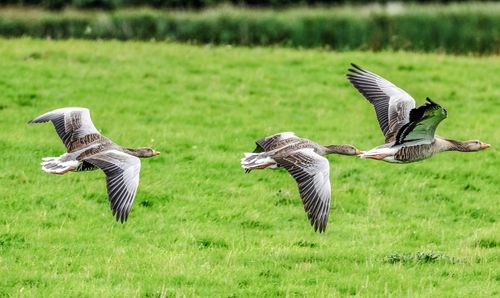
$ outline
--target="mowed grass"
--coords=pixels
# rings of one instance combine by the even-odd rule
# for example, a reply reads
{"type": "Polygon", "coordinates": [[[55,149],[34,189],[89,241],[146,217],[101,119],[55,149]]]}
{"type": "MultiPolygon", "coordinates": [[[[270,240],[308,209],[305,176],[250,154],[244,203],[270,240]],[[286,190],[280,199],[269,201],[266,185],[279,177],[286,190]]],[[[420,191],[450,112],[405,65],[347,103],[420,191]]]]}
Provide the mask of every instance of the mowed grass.
{"type": "Polygon", "coordinates": [[[174,296],[333,296],[488,297],[500,294],[499,158],[497,151],[500,144],[500,65],[496,56],[483,58],[392,52],[373,53],[263,48],[202,47],[165,43],[16,40],[0,40],[0,295],[78,297],[129,296],[157,297],[174,296]],[[420,105],[427,95],[448,109],[450,115],[438,128],[439,135],[459,139],[480,139],[493,145],[491,149],[477,153],[445,153],[419,163],[396,165],[344,156],[331,156],[332,209],[326,234],[315,233],[308,222],[293,179],[283,170],[254,171],[246,176],[238,164],[243,152],[253,151],[255,139],[286,130],[324,144],[350,143],[367,150],[383,142],[372,108],[348,82],[344,76],[351,61],[381,74],[412,94],[420,105]],[[64,148],[50,124],[27,126],[26,121],[49,110],[66,106],[89,107],[96,127],[117,143],[129,147],[151,146],[163,153],[159,157],[142,160],[141,183],[127,224],[119,224],[112,218],[106,194],[102,171],[49,175],[40,170],[41,157],[62,155],[64,148]]]}

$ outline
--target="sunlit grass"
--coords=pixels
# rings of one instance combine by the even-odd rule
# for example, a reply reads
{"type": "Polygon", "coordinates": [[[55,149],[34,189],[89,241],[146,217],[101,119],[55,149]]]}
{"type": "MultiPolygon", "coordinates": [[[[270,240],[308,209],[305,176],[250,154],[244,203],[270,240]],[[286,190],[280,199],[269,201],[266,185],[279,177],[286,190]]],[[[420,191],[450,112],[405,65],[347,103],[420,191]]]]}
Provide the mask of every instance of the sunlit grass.
{"type": "Polygon", "coordinates": [[[22,40],[0,40],[0,170],[0,294],[19,296],[266,296],[410,296],[491,297],[499,294],[499,162],[496,149],[500,144],[498,128],[500,121],[500,69],[497,57],[480,58],[384,52],[379,53],[308,51],[263,48],[197,47],[167,43],[54,41],[22,40]],[[285,171],[256,171],[246,176],[238,164],[243,152],[253,150],[255,139],[280,131],[290,131],[324,144],[350,143],[366,150],[383,142],[372,109],[344,77],[350,61],[382,74],[415,96],[419,104],[427,95],[448,109],[449,117],[438,128],[439,135],[460,139],[479,139],[492,144],[492,149],[478,153],[445,153],[420,163],[395,165],[343,156],[330,156],[333,203],[329,225],[325,234],[314,233],[307,220],[293,180],[285,171]],[[41,157],[60,155],[64,148],[50,124],[27,126],[26,121],[48,110],[65,106],[90,107],[95,126],[117,143],[129,147],[152,146],[163,154],[142,162],[141,183],[129,220],[124,226],[114,221],[106,198],[104,177],[101,172],[71,173],[61,176],[44,174],[39,167],[41,157]]]}

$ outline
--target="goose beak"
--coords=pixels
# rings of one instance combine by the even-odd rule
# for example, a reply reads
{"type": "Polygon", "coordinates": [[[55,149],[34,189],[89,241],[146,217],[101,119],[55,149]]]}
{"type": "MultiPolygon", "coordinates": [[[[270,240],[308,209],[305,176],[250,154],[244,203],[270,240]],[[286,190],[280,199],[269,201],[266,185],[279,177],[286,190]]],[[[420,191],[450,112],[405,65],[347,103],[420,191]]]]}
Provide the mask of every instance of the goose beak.
{"type": "Polygon", "coordinates": [[[155,150],[153,150],[153,156],[161,155],[160,154],[160,152],[155,150]]]}
{"type": "Polygon", "coordinates": [[[485,149],[490,147],[492,145],[485,143],[481,143],[480,148],[481,149],[485,149]]]}
{"type": "Polygon", "coordinates": [[[365,153],[365,152],[358,149],[356,149],[356,155],[360,155],[365,153]]]}

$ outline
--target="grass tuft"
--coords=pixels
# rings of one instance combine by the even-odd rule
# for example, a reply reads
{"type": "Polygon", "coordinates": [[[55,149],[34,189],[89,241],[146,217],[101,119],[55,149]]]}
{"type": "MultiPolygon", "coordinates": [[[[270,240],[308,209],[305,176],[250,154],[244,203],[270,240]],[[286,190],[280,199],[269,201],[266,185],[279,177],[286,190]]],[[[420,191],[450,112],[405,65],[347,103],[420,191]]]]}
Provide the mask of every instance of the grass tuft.
{"type": "Polygon", "coordinates": [[[410,253],[395,253],[385,257],[384,261],[387,263],[394,264],[400,263],[403,264],[418,264],[435,263],[439,262],[442,263],[446,263],[453,264],[458,262],[457,259],[446,255],[432,252],[418,252],[414,254],[410,253]]]}

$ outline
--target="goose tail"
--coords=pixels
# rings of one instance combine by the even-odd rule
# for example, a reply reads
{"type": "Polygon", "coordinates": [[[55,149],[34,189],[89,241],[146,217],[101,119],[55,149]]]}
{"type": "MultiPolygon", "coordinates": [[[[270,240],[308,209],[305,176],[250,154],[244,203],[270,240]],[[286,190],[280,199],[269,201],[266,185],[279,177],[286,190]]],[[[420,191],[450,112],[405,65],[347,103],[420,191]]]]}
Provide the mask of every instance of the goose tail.
{"type": "Polygon", "coordinates": [[[77,169],[79,162],[75,160],[63,161],[62,161],[60,157],[47,157],[42,159],[41,167],[44,172],[51,174],[63,174],[69,171],[73,171],[77,169]]]}
{"type": "Polygon", "coordinates": [[[245,169],[245,173],[249,173],[251,170],[258,169],[264,169],[269,167],[273,167],[273,168],[277,166],[276,161],[270,157],[268,153],[264,152],[262,153],[244,153],[244,156],[240,161],[242,168],[245,169]]]}

